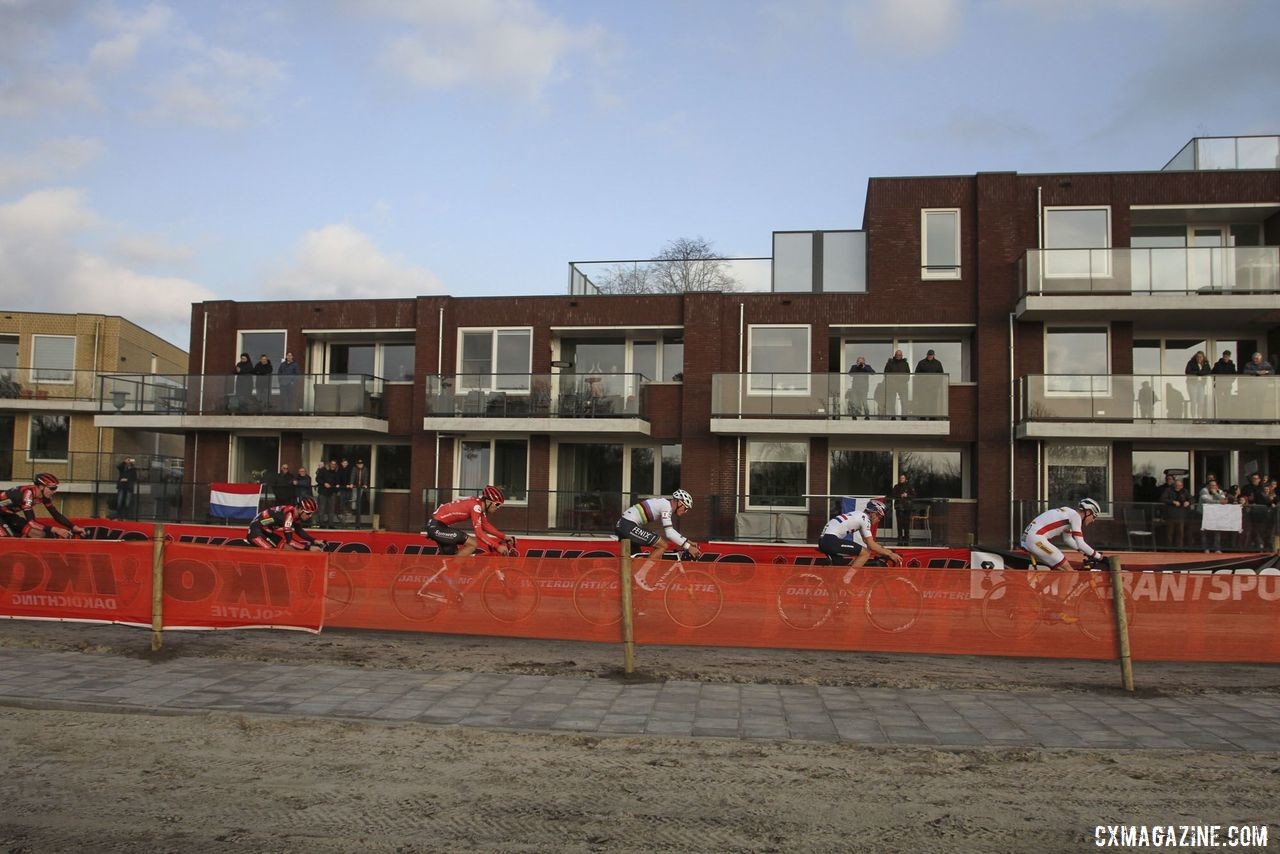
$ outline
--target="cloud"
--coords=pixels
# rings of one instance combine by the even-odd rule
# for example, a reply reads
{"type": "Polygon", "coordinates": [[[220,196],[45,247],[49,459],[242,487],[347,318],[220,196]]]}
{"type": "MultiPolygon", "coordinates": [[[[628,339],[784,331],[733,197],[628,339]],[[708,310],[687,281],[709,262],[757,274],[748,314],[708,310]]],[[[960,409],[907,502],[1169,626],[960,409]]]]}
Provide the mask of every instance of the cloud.
{"type": "Polygon", "coordinates": [[[0,193],[28,185],[60,179],[77,171],[100,157],[104,149],[101,142],[93,138],[69,137],[44,141],[35,150],[14,154],[0,154],[0,193]]]}
{"type": "Polygon", "coordinates": [[[331,224],[308,232],[299,240],[292,263],[285,269],[268,277],[264,285],[271,295],[318,299],[362,299],[403,297],[445,292],[443,285],[433,273],[425,269],[408,265],[383,253],[367,235],[346,224],[331,224]]]}
{"type": "Polygon", "coordinates": [[[113,245],[113,253],[122,261],[132,266],[172,266],[186,264],[192,260],[193,253],[190,247],[169,244],[159,238],[139,235],[127,235],[117,240],[113,245]]]}
{"type": "Polygon", "coordinates": [[[852,0],[845,8],[845,19],[859,44],[865,49],[879,53],[905,54],[921,56],[937,52],[945,48],[958,37],[961,29],[961,16],[958,0],[852,0]]]}
{"type": "Polygon", "coordinates": [[[387,71],[425,89],[442,90],[478,86],[511,93],[530,100],[536,99],[551,85],[568,77],[568,64],[575,54],[593,55],[604,39],[604,30],[596,25],[575,28],[552,16],[530,0],[469,0],[463,4],[446,0],[372,0],[346,5],[364,14],[391,19],[409,30],[391,39],[382,52],[380,62],[387,71]]]}
{"type": "Polygon", "coordinates": [[[206,46],[201,43],[196,45],[197,58],[171,73],[168,78],[151,87],[152,105],[143,114],[151,120],[183,123],[212,128],[234,128],[242,126],[263,112],[265,102],[277,85],[285,79],[284,66],[279,62],[218,46],[206,46]]]}
{"type": "Polygon", "coordinates": [[[52,188],[32,192],[11,203],[0,206],[0,289],[14,300],[13,306],[36,311],[74,311],[120,315],[175,342],[186,342],[190,320],[190,303],[214,299],[214,293],[187,278],[141,273],[120,258],[83,248],[88,243],[120,227],[103,219],[86,204],[83,191],[72,188],[52,188]]]}

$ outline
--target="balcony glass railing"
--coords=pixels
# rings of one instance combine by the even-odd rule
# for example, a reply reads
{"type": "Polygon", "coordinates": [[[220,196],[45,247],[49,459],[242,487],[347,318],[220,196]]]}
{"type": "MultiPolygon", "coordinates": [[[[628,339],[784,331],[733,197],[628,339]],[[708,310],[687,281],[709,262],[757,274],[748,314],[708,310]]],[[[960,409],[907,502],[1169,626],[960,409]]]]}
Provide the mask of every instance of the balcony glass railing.
{"type": "Polygon", "coordinates": [[[1020,380],[1021,417],[1023,421],[1144,422],[1166,421],[1274,423],[1280,421],[1280,376],[1214,375],[1203,377],[1180,375],[1028,375],[1020,380]]]}
{"type": "Polygon", "coordinates": [[[1235,137],[1206,137],[1193,139],[1163,167],[1163,171],[1184,171],[1280,169],[1280,135],[1256,135],[1235,137]]]}
{"type": "Polygon", "coordinates": [[[426,417],[551,418],[643,417],[643,401],[647,378],[640,374],[605,373],[597,374],[505,374],[472,373],[428,377],[426,383],[426,417]]]}
{"type": "Polygon", "coordinates": [[[771,258],[745,258],[711,259],[638,260],[587,262],[573,262],[570,266],[570,294],[575,295],[616,294],[652,294],[708,291],[769,292],[772,287],[773,265],[771,258]]]}
{"type": "Polygon", "coordinates": [[[949,374],[912,374],[751,373],[747,374],[715,374],[712,378],[712,417],[836,419],[845,418],[887,419],[902,418],[937,420],[948,418],[949,374]]]}
{"type": "Polygon", "coordinates": [[[92,401],[97,399],[99,371],[79,370],[43,367],[39,368],[0,368],[0,399],[14,399],[40,401],[51,400],[71,400],[92,401]]]}
{"type": "Polygon", "coordinates": [[[1019,263],[1022,295],[1085,295],[1272,294],[1280,292],[1280,246],[1240,247],[1074,249],[1028,250],[1019,263]]]}
{"type": "Polygon", "coordinates": [[[380,378],[362,374],[309,374],[292,376],[180,375],[101,376],[99,395],[99,411],[106,414],[191,415],[269,415],[381,417],[381,394],[383,382],[380,378]]]}

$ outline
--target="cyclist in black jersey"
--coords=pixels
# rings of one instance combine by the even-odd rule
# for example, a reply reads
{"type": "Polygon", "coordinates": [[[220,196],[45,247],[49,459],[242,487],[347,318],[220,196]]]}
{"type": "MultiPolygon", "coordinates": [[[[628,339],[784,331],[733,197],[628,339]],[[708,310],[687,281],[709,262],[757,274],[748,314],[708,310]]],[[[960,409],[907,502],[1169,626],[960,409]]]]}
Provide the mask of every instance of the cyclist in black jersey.
{"type": "Polygon", "coordinates": [[[317,507],[315,500],[304,496],[296,504],[274,506],[261,511],[250,524],[246,538],[255,546],[265,549],[276,549],[291,548],[299,550],[323,549],[324,543],[314,538],[305,528],[315,514],[317,507]]]}
{"type": "Polygon", "coordinates": [[[0,537],[59,537],[84,536],[85,530],[75,524],[57,509],[52,500],[60,485],[57,477],[49,473],[36,474],[33,484],[17,486],[0,493],[0,537]],[[43,505],[48,513],[62,528],[57,528],[37,521],[35,511],[36,504],[43,505]]]}

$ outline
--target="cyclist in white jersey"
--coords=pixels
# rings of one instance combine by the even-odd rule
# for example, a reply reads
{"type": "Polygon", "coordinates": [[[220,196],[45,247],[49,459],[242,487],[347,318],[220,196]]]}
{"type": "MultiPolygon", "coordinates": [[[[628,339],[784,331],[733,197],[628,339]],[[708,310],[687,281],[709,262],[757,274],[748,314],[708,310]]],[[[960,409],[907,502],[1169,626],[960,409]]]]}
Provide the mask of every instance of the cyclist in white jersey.
{"type": "Polygon", "coordinates": [[[1051,541],[1061,535],[1064,544],[1079,551],[1097,563],[1104,559],[1102,553],[1092,548],[1083,538],[1083,529],[1095,519],[1100,512],[1100,506],[1092,498],[1082,498],[1075,509],[1068,507],[1053,508],[1037,516],[1022,533],[1021,546],[1033,555],[1037,563],[1055,570],[1072,570],[1072,566],[1064,554],[1051,541]]]}
{"type": "Polygon", "coordinates": [[[880,545],[873,535],[873,524],[878,524],[885,517],[885,506],[880,500],[872,499],[867,502],[864,510],[838,515],[829,520],[820,535],[818,549],[830,558],[832,565],[839,566],[851,565],[845,576],[845,583],[851,581],[855,570],[865,564],[873,553],[881,555],[895,565],[902,565],[904,559],[895,552],[880,545]],[[854,541],[845,540],[852,533],[854,541]]]}
{"type": "Polygon", "coordinates": [[[692,506],[693,499],[690,493],[683,489],[678,489],[673,492],[671,499],[661,497],[643,500],[627,509],[615,525],[615,534],[624,544],[628,541],[649,548],[649,554],[635,573],[635,582],[645,590],[653,590],[645,584],[645,576],[662,552],[665,544],[663,539],[647,526],[660,522],[666,542],[670,542],[675,548],[687,551],[693,560],[697,560],[703,555],[698,545],[682,535],[674,528],[673,520],[687,513],[692,506]]]}

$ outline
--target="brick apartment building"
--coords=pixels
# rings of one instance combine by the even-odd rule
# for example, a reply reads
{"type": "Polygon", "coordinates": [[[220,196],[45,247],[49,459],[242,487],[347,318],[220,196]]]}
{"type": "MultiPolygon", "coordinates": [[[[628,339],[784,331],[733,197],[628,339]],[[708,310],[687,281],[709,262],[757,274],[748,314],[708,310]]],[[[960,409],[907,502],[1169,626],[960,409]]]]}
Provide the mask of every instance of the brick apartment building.
{"type": "Polygon", "coordinates": [[[812,539],[834,496],[882,495],[905,472],[923,498],[938,499],[918,522],[931,541],[1008,543],[1034,508],[1090,493],[1119,517],[1155,499],[1154,486],[1166,470],[1184,470],[1195,489],[1211,471],[1229,483],[1280,469],[1280,398],[1274,377],[1186,377],[1183,366],[1197,349],[1214,361],[1227,349],[1241,366],[1253,352],[1280,353],[1280,137],[1195,139],[1161,171],[872,178],[861,231],[776,232],[771,259],[573,264],[568,295],[293,302],[205,302],[192,308],[191,377],[167,378],[137,397],[156,402],[148,411],[98,416],[103,423],[185,433],[188,481],[244,480],[287,462],[315,467],[332,455],[364,458],[372,469],[372,512],[386,529],[417,530],[435,501],[494,481],[511,494],[500,521],[514,531],[604,531],[633,497],[687,487],[698,501],[683,527],[694,536],[812,539]],[[293,385],[239,386],[227,375],[241,351],[276,362],[290,350],[304,373],[293,385]],[[710,276],[722,289],[702,292],[602,294],[599,286],[622,283],[640,291],[690,273],[710,276]],[[883,372],[895,349],[903,350],[910,376],[883,372]],[[930,349],[944,375],[915,372],[930,349]],[[877,373],[862,377],[847,372],[860,355],[877,373]]]}

